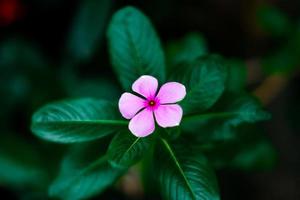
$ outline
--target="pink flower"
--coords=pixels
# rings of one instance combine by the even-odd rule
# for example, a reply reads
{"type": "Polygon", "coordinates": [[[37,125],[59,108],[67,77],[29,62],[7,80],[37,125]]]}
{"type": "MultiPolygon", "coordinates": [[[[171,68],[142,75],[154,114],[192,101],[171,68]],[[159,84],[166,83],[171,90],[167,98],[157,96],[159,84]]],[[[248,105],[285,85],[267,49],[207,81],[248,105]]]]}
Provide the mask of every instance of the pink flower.
{"type": "Polygon", "coordinates": [[[182,109],[179,105],[174,103],[181,101],[185,97],[186,93],[185,86],[179,83],[175,82],[164,83],[157,94],[158,83],[157,79],[151,76],[143,75],[133,83],[132,90],[142,96],[142,97],[137,96],[127,92],[123,93],[119,101],[119,109],[123,117],[127,119],[131,119],[129,125],[129,129],[135,136],[139,137],[143,137],[147,136],[152,133],[155,129],[155,119],[159,126],[164,127],[162,128],[178,126],[182,118],[183,113],[182,109]]]}

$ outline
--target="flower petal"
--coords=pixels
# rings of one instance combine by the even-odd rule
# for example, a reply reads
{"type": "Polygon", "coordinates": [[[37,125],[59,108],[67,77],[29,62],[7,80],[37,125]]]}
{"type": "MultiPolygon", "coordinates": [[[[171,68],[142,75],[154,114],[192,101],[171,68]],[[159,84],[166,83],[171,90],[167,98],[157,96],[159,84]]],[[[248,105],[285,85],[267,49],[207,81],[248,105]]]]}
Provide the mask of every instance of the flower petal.
{"type": "Polygon", "coordinates": [[[144,75],[142,76],[134,82],[132,86],[132,90],[141,95],[147,98],[152,97],[154,97],[156,93],[158,85],[158,83],[157,79],[151,76],[147,75],[144,75]]]}
{"type": "Polygon", "coordinates": [[[154,112],[156,120],[159,125],[164,128],[168,127],[172,127],[177,126],[179,125],[182,118],[183,113],[182,109],[179,105],[175,104],[171,105],[160,105],[154,112]]]}
{"type": "Polygon", "coordinates": [[[144,108],[144,102],[145,100],[130,93],[126,93],[128,92],[125,93],[124,92],[120,98],[118,105],[119,105],[119,109],[123,117],[127,119],[131,119],[137,112],[143,108],[144,108]]]}
{"type": "Polygon", "coordinates": [[[186,90],[184,85],[176,82],[170,82],[163,84],[159,91],[157,97],[159,100],[161,104],[171,103],[175,103],[182,100],[185,96],[186,94],[186,90]]]}
{"type": "Polygon", "coordinates": [[[145,109],[139,113],[134,117],[131,120],[129,124],[129,129],[135,136],[139,137],[143,137],[147,136],[152,133],[155,129],[155,125],[154,120],[153,113],[152,111],[148,109],[145,109]]]}

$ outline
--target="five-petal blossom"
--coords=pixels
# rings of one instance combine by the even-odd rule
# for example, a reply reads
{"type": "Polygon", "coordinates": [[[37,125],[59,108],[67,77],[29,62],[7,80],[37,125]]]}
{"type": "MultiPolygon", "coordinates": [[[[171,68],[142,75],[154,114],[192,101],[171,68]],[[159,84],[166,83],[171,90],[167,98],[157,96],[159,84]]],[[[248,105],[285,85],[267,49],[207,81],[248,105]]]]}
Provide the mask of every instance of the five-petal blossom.
{"type": "Polygon", "coordinates": [[[147,75],[143,75],[133,83],[132,90],[137,93],[142,97],[137,96],[127,92],[123,93],[119,101],[119,109],[123,117],[127,119],[131,119],[129,125],[129,129],[135,136],[139,137],[143,137],[147,136],[152,133],[155,129],[155,123],[154,116],[158,125],[164,128],[178,126],[182,118],[183,111],[181,107],[176,103],[180,101],[185,97],[186,93],[185,86],[177,82],[168,82],[162,85],[158,93],[157,94],[158,83],[157,79],[151,76],[147,75]]]}

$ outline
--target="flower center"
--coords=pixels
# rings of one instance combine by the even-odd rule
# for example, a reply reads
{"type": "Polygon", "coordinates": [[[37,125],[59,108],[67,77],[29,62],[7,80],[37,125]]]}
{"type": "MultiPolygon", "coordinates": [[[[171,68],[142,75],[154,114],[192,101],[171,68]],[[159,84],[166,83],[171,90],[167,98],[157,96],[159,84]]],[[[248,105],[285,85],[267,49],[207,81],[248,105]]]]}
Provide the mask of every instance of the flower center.
{"type": "Polygon", "coordinates": [[[149,106],[153,107],[157,104],[156,103],[154,100],[150,100],[148,104],[149,104],[149,106]]]}

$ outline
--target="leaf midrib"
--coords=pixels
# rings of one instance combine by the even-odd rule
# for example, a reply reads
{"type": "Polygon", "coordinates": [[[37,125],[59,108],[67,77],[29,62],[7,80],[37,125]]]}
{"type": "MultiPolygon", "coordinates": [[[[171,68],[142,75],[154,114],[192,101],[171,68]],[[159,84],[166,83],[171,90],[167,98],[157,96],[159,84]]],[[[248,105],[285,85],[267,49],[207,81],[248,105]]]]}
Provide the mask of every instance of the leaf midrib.
{"type": "Polygon", "coordinates": [[[172,158],[175,163],[175,164],[180,172],[180,173],[183,177],[183,178],[189,189],[191,193],[194,200],[196,200],[196,196],[186,176],[184,173],[184,172],[180,164],[175,155],[175,154],[170,146],[166,140],[160,137],[160,138],[168,151],[170,154],[172,158]]]}
{"type": "Polygon", "coordinates": [[[136,139],[135,140],[125,152],[123,155],[124,157],[130,150],[131,152],[131,150],[134,146],[140,139],[140,137],[139,137],[136,139]]]}

